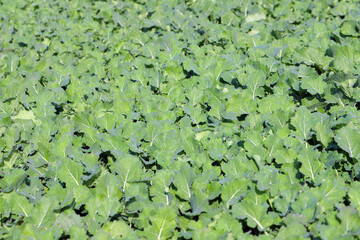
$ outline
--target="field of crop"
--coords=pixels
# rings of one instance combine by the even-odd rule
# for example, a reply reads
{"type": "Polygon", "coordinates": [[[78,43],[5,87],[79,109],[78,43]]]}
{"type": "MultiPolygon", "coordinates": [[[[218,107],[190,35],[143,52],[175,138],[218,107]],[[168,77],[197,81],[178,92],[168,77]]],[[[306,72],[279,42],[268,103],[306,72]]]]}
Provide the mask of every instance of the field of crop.
{"type": "Polygon", "coordinates": [[[0,0],[0,239],[129,239],[194,239],[198,240],[267,239],[359,239],[360,231],[360,0],[251,0],[231,1],[199,0],[120,1],[71,0],[0,0]]]}

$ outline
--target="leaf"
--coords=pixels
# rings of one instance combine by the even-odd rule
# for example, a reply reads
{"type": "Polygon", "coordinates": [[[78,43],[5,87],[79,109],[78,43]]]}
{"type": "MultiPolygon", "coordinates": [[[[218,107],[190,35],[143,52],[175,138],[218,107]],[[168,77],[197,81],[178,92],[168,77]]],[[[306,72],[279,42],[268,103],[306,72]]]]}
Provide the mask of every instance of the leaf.
{"type": "Polygon", "coordinates": [[[202,213],[207,211],[209,205],[208,202],[209,198],[208,197],[205,193],[201,192],[195,192],[191,197],[190,201],[191,211],[190,213],[186,212],[183,212],[184,215],[189,216],[197,216],[201,214],[202,213]]]}
{"type": "Polygon", "coordinates": [[[262,12],[258,12],[260,13],[256,13],[246,16],[246,22],[253,22],[262,20],[266,19],[266,17],[264,13],[262,12]]]}
{"type": "MultiPolygon", "coordinates": [[[[98,196],[95,197],[97,198],[95,202],[99,204],[95,204],[95,206],[97,206],[95,210],[98,215],[102,217],[103,218],[99,218],[99,222],[104,223],[102,222],[106,222],[108,218],[113,216],[119,213],[122,208],[122,203],[120,203],[117,197],[106,198],[102,199],[98,196]]],[[[88,203],[91,204],[91,202],[88,203]]]]}
{"type": "Polygon", "coordinates": [[[69,232],[73,226],[84,228],[84,225],[82,221],[82,218],[73,211],[69,211],[65,213],[60,213],[57,217],[54,224],[58,227],[64,229],[65,232],[69,232]]]}
{"type": "Polygon", "coordinates": [[[105,223],[109,217],[111,217],[120,212],[120,211],[122,207],[122,203],[119,202],[117,198],[114,197],[110,198],[103,198],[99,196],[95,196],[87,200],[85,208],[88,212],[90,219],[94,219],[95,220],[99,223],[105,223]]]}
{"type": "Polygon", "coordinates": [[[339,130],[336,135],[335,138],[336,143],[340,146],[340,148],[347,152],[351,158],[359,158],[360,150],[360,134],[356,129],[352,129],[348,127],[344,127],[339,130]]]}
{"type": "Polygon", "coordinates": [[[345,71],[343,72],[347,73],[352,70],[355,65],[355,63],[359,61],[360,57],[360,56],[357,52],[353,47],[348,45],[343,45],[345,46],[339,46],[335,54],[334,63],[335,67],[340,70],[345,71]]]}
{"type": "Polygon", "coordinates": [[[252,93],[249,92],[251,91],[242,91],[242,92],[231,97],[227,103],[226,104],[226,110],[232,112],[236,113],[240,115],[245,114],[249,114],[250,112],[254,112],[256,108],[256,104],[257,103],[252,100],[252,93]]]}
{"type": "Polygon", "coordinates": [[[351,187],[348,192],[348,194],[351,204],[351,206],[355,207],[359,212],[360,208],[360,183],[358,182],[353,182],[351,185],[351,187]]]}
{"type": "Polygon", "coordinates": [[[272,135],[271,135],[266,139],[264,140],[264,144],[265,146],[268,150],[268,156],[269,160],[273,158],[277,152],[281,151],[283,148],[283,144],[280,138],[275,134],[272,135]]]}
{"type": "Polygon", "coordinates": [[[120,198],[122,194],[119,192],[120,188],[120,183],[118,178],[111,174],[105,173],[102,177],[97,180],[95,189],[97,194],[97,195],[108,198],[115,197],[116,197],[120,198]]]}
{"type": "Polygon", "coordinates": [[[216,60],[215,69],[214,75],[215,77],[215,82],[218,82],[220,78],[222,73],[223,73],[231,68],[230,66],[231,66],[227,61],[221,58],[217,61],[216,60]]]}
{"type": "Polygon", "coordinates": [[[51,231],[37,227],[32,224],[23,224],[25,225],[21,231],[17,234],[14,234],[13,236],[22,238],[23,239],[39,239],[41,240],[52,239],[56,238],[54,233],[51,231]]]}
{"type": "Polygon", "coordinates": [[[11,119],[16,120],[14,119],[31,120],[37,125],[40,125],[41,124],[41,120],[36,119],[36,118],[33,112],[31,111],[22,110],[16,115],[11,117],[11,119]]]}
{"type": "Polygon", "coordinates": [[[318,77],[316,78],[306,78],[302,80],[301,84],[302,88],[307,89],[308,92],[312,94],[323,94],[324,92],[324,90],[327,85],[322,79],[323,78],[318,77]]]}
{"type": "Polygon", "coordinates": [[[341,29],[341,33],[344,35],[354,36],[358,36],[359,34],[356,30],[357,26],[357,22],[352,20],[347,20],[349,21],[346,21],[342,24],[341,29]]]}
{"type": "Polygon", "coordinates": [[[176,224],[176,214],[174,209],[169,207],[162,207],[157,209],[155,213],[151,216],[149,218],[151,225],[145,228],[144,233],[145,237],[151,239],[158,239],[158,240],[171,238],[175,230],[176,224]]]}
{"type": "Polygon", "coordinates": [[[19,63],[19,59],[18,55],[14,54],[10,54],[12,55],[6,57],[7,68],[5,70],[9,72],[13,72],[14,71],[18,68],[19,63]]]}
{"type": "Polygon", "coordinates": [[[131,227],[125,222],[123,221],[115,221],[111,222],[105,223],[102,229],[110,234],[112,238],[124,238],[129,237],[132,231],[131,227]]]}
{"type": "Polygon", "coordinates": [[[230,214],[230,212],[226,212],[215,216],[219,218],[214,222],[216,224],[215,227],[217,233],[219,233],[219,235],[227,234],[230,236],[239,236],[243,234],[242,228],[239,228],[238,221],[237,219],[230,214]]]}
{"type": "Polygon", "coordinates": [[[268,227],[272,224],[272,220],[270,216],[266,214],[267,207],[246,202],[242,202],[237,204],[233,206],[232,213],[236,218],[243,219],[247,219],[247,221],[248,225],[252,228],[256,228],[257,227],[259,231],[263,232],[267,235],[268,235],[267,231],[267,227],[268,227]]]}
{"type": "Polygon", "coordinates": [[[238,156],[231,159],[226,163],[222,163],[221,168],[224,173],[226,178],[236,178],[256,172],[258,170],[254,162],[249,160],[245,157],[238,156]]]}
{"type": "Polygon", "coordinates": [[[273,168],[266,166],[265,165],[257,174],[256,172],[255,178],[257,181],[257,187],[260,191],[264,191],[269,190],[272,186],[276,184],[278,180],[278,176],[279,174],[277,170],[273,168]]]}
{"type": "Polygon", "coordinates": [[[200,123],[205,122],[206,122],[206,116],[201,110],[199,107],[194,107],[190,105],[189,105],[184,108],[185,113],[189,115],[193,123],[197,125],[197,127],[200,123]]]}
{"type": "Polygon", "coordinates": [[[312,46],[311,47],[307,47],[297,50],[294,55],[294,60],[298,62],[303,62],[308,65],[315,66],[317,65],[322,67],[323,68],[327,68],[330,63],[331,63],[332,59],[331,57],[325,56],[324,52],[321,48],[312,46]]]}
{"type": "Polygon", "coordinates": [[[173,182],[177,189],[176,194],[180,196],[182,198],[186,200],[190,200],[192,196],[191,189],[191,187],[195,179],[195,174],[193,168],[192,168],[185,164],[181,167],[179,172],[177,172],[174,178],[173,182]]]}
{"type": "Polygon", "coordinates": [[[319,154],[320,153],[315,150],[308,149],[304,148],[304,150],[303,148],[298,156],[298,158],[302,165],[301,164],[300,172],[304,174],[305,176],[310,178],[314,181],[316,176],[323,167],[323,165],[319,160],[319,154]]]}
{"type": "Polygon", "coordinates": [[[225,108],[224,104],[218,103],[213,103],[212,105],[211,103],[211,108],[209,112],[208,111],[209,115],[209,116],[217,118],[218,120],[222,120],[222,116],[225,108]]]}
{"type": "Polygon", "coordinates": [[[89,199],[91,193],[89,189],[85,186],[84,185],[80,185],[78,186],[73,188],[73,192],[74,198],[76,205],[74,206],[79,207],[86,203],[89,199]]]}
{"type": "Polygon", "coordinates": [[[345,182],[340,178],[329,181],[331,180],[325,181],[324,181],[321,188],[323,192],[323,194],[322,198],[319,202],[319,205],[324,208],[321,210],[325,211],[328,210],[332,210],[337,202],[341,202],[345,196],[347,192],[347,187],[346,189],[345,182]]]}
{"type": "Polygon", "coordinates": [[[313,127],[313,128],[316,133],[317,138],[323,145],[323,146],[327,147],[332,140],[334,135],[330,128],[326,127],[325,125],[320,122],[313,127]]]}
{"type": "Polygon", "coordinates": [[[11,173],[5,175],[3,179],[0,179],[0,188],[2,192],[10,192],[13,190],[18,190],[22,184],[24,184],[26,180],[27,176],[25,172],[23,170],[19,169],[14,169],[11,173]]]}
{"type": "Polygon", "coordinates": [[[189,72],[192,71],[196,74],[200,74],[198,72],[198,68],[194,62],[195,61],[188,59],[190,58],[186,58],[184,62],[183,63],[184,69],[189,72]]]}
{"type": "Polygon", "coordinates": [[[67,184],[67,186],[71,187],[78,186],[82,184],[81,177],[83,173],[83,168],[80,164],[75,162],[71,160],[66,159],[62,162],[60,170],[57,173],[59,177],[59,179],[67,184]]]}
{"type": "Polygon", "coordinates": [[[260,87],[264,86],[265,84],[265,76],[263,72],[258,70],[255,70],[250,73],[251,74],[245,75],[246,79],[246,84],[249,89],[251,92],[252,96],[252,100],[254,100],[256,96],[259,96],[260,92],[260,87]]]}
{"type": "Polygon", "coordinates": [[[294,162],[295,160],[297,155],[295,154],[297,154],[294,150],[289,148],[285,148],[285,149],[278,150],[275,154],[275,158],[278,163],[287,164],[295,163],[294,162]]]}
{"type": "Polygon", "coordinates": [[[344,233],[350,232],[356,235],[357,233],[360,229],[360,218],[359,213],[357,210],[350,206],[342,206],[344,207],[339,207],[339,212],[337,215],[341,222],[341,225],[344,233]]]}
{"type": "Polygon", "coordinates": [[[157,203],[164,203],[165,205],[169,205],[171,200],[172,200],[169,187],[172,182],[173,178],[173,174],[171,171],[167,170],[160,170],[162,171],[158,171],[156,175],[152,178],[152,181],[150,189],[150,195],[153,197],[152,200],[157,203]]]}
{"type": "Polygon", "coordinates": [[[281,227],[277,236],[278,239],[285,240],[290,238],[295,239],[300,239],[305,238],[306,234],[307,236],[307,231],[304,225],[294,222],[296,223],[291,223],[286,226],[281,227]]]}
{"type": "Polygon", "coordinates": [[[46,197],[42,197],[37,205],[31,213],[30,222],[36,226],[38,228],[47,226],[47,227],[51,226],[56,218],[56,216],[53,212],[57,204],[58,204],[56,200],[50,199],[46,197]]]}
{"type": "Polygon", "coordinates": [[[140,160],[135,157],[127,155],[119,155],[118,160],[115,164],[115,171],[119,176],[121,191],[126,192],[127,187],[128,183],[141,180],[143,177],[144,172],[142,168],[140,160]]]}
{"type": "Polygon", "coordinates": [[[311,113],[306,107],[302,106],[297,109],[297,110],[294,117],[291,118],[291,123],[296,129],[295,135],[304,140],[307,140],[310,136],[310,131],[312,127],[316,124],[316,120],[315,119],[311,114],[311,113]]]}
{"type": "Polygon", "coordinates": [[[221,198],[223,201],[227,206],[235,204],[239,201],[240,198],[244,196],[247,192],[247,188],[249,183],[247,179],[245,178],[238,178],[236,179],[232,179],[228,181],[223,184],[221,194],[221,198]]]}
{"type": "Polygon", "coordinates": [[[71,228],[70,233],[70,237],[74,239],[77,239],[86,238],[86,231],[81,227],[79,227],[75,225],[74,224],[71,228]]]}
{"type": "Polygon", "coordinates": [[[309,222],[310,221],[312,221],[317,214],[317,208],[318,196],[311,190],[306,190],[298,195],[297,199],[293,202],[291,206],[293,210],[294,213],[303,215],[305,219],[309,222]]]}
{"type": "Polygon", "coordinates": [[[34,207],[33,204],[31,204],[27,198],[14,192],[11,193],[11,194],[3,196],[7,201],[11,209],[12,214],[15,214],[20,215],[25,217],[29,217],[34,207]]]}
{"type": "Polygon", "coordinates": [[[150,146],[151,147],[154,143],[159,135],[162,133],[163,129],[163,128],[160,127],[165,123],[158,121],[154,120],[156,121],[149,122],[147,125],[146,130],[145,128],[146,134],[144,139],[148,141],[150,146]]]}

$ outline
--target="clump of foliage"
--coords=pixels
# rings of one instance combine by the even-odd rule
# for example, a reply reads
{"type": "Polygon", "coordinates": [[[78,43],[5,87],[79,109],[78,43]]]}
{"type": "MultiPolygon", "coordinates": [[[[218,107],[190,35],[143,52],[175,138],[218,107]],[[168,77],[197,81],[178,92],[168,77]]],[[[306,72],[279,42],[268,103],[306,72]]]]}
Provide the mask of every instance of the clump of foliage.
{"type": "Polygon", "coordinates": [[[78,0],[68,1],[12,0],[0,2],[0,235],[4,239],[230,239],[305,239],[353,239],[360,233],[360,104],[360,2],[356,0],[211,1],[207,0],[112,1],[78,0]]]}

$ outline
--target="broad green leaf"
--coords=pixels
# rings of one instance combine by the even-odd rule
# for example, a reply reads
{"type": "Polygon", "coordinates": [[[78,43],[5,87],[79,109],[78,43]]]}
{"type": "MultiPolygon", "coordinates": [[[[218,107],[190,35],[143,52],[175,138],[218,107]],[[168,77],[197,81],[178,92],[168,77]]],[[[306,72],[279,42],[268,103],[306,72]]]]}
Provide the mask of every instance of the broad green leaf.
{"type": "Polygon", "coordinates": [[[261,88],[264,84],[265,86],[265,76],[263,72],[261,71],[256,70],[252,72],[251,73],[251,74],[243,76],[247,79],[245,79],[247,87],[248,87],[251,92],[252,100],[254,100],[256,96],[259,96],[260,92],[260,86],[261,88]]]}
{"type": "Polygon", "coordinates": [[[11,117],[11,119],[15,120],[16,119],[28,120],[32,120],[36,125],[40,125],[41,124],[41,120],[36,119],[36,118],[33,112],[31,111],[21,110],[23,111],[21,111],[16,115],[11,117]]]}
{"type": "Polygon", "coordinates": [[[348,127],[345,127],[340,129],[337,133],[335,137],[335,140],[340,147],[348,153],[351,158],[358,158],[360,153],[360,134],[357,129],[352,129],[348,127]]]}
{"type": "Polygon", "coordinates": [[[191,211],[190,213],[185,213],[183,212],[184,215],[191,216],[197,216],[204,212],[206,212],[209,207],[208,200],[209,200],[208,195],[202,192],[195,192],[191,197],[190,201],[191,211]]]}
{"type": "Polygon", "coordinates": [[[245,201],[242,202],[237,204],[233,206],[232,210],[232,214],[237,218],[242,219],[247,219],[247,223],[251,228],[255,228],[257,227],[259,231],[264,232],[268,236],[267,229],[273,222],[273,220],[266,212],[267,208],[266,206],[256,205],[252,203],[244,202],[245,201]]]}
{"type": "Polygon", "coordinates": [[[110,198],[103,198],[99,196],[95,196],[87,200],[87,202],[85,208],[88,212],[90,219],[94,219],[99,223],[105,223],[109,217],[113,216],[119,212],[122,207],[122,205],[118,200],[118,199],[114,197],[110,198]]]}
{"type": "Polygon", "coordinates": [[[359,213],[357,210],[350,206],[344,206],[339,208],[339,212],[337,215],[341,222],[341,226],[344,233],[346,233],[350,232],[355,235],[357,234],[357,233],[360,229],[360,218],[359,213]]]}
{"type": "Polygon", "coordinates": [[[14,192],[10,193],[12,194],[7,194],[2,198],[6,199],[11,209],[12,214],[15,214],[20,215],[25,217],[29,217],[34,207],[33,204],[31,204],[27,198],[14,192]]]}
{"type": "Polygon", "coordinates": [[[55,226],[56,226],[63,229],[64,231],[68,233],[72,228],[74,226],[80,227],[84,228],[83,219],[73,211],[69,211],[61,213],[60,213],[55,220],[55,226]]]}
{"type": "Polygon", "coordinates": [[[360,208],[360,183],[358,182],[353,182],[351,185],[351,187],[348,192],[348,195],[350,199],[351,205],[351,206],[355,207],[359,212],[360,208]]]}
{"type": "Polygon", "coordinates": [[[67,150],[68,150],[70,146],[72,141],[72,137],[69,132],[65,134],[63,134],[59,137],[60,138],[56,140],[56,144],[54,144],[52,150],[53,154],[61,157],[64,158],[67,156],[67,150]]]}
{"type": "Polygon", "coordinates": [[[141,180],[144,176],[143,177],[144,172],[142,168],[140,160],[135,157],[127,155],[120,155],[117,160],[114,167],[117,174],[119,175],[120,187],[123,192],[126,192],[127,187],[128,183],[141,180]]]}
{"type": "Polygon", "coordinates": [[[230,214],[230,212],[225,212],[220,215],[215,216],[219,218],[213,223],[217,224],[215,226],[216,232],[220,233],[222,235],[226,233],[228,233],[229,238],[230,237],[234,237],[238,236],[243,235],[243,233],[242,228],[239,228],[239,223],[237,219],[230,214]]]}
{"type": "Polygon", "coordinates": [[[347,73],[352,70],[355,65],[360,59],[360,55],[354,48],[354,47],[347,45],[339,46],[335,54],[334,64],[336,68],[347,73]]]}
{"type": "Polygon", "coordinates": [[[248,114],[251,112],[255,111],[256,107],[256,103],[252,99],[252,93],[249,91],[243,91],[231,97],[227,103],[226,104],[226,110],[232,112],[239,114],[239,115],[244,114],[248,114]]]}
{"type": "Polygon", "coordinates": [[[306,108],[307,107],[302,106],[297,109],[297,110],[294,117],[292,117],[291,122],[291,123],[296,129],[296,133],[295,131],[296,136],[304,140],[307,140],[310,136],[310,131],[312,127],[316,124],[316,120],[312,115],[310,111],[306,108]]]}
{"type": "Polygon", "coordinates": [[[191,189],[191,187],[195,179],[195,174],[193,168],[190,167],[186,164],[181,167],[181,169],[175,175],[174,180],[173,182],[177,189],[176,194],[180,196],[182,198],[186,200],[190,200],[192,196],[191,189]]]}
{"type": "Polygon", "coordinates": [[[188,106],[186,106],[184,110],[186,114],[188,114],[190,117],[193,123],[197,125],[199,128],[199,124],[206,121],[206,115],[202,112],[201,108],[197,107],[194,107],[190,105],[188,106]]]}
{"type": "Polygon", "coordinates": [[[266,19],[266,17],[264,13],[262,12],[258,12],[260,13],[256,13],[246,16],[246,22],[254,22],[266,19]]]}
{"type": "Polygon", "coordinates": [[[121,211],[122,207],[122,203],[120,203],[117,197],[110,197],[112,198],[96,199],[98,204],[95,204],[96,207],[97,205],[96,212],[97,214],[102,217],[100,221],[98,222],[106,222],[108,218],[113,216],[117,214],[121,211]]]}
{"type": "Polygon", "coordinates": [[[5,69],[6,71],[11,72],[15,71],[18,67],[19,63],[19,56],[15,54],[11,54],[10,56],[6,56],[7,69],[6,67],[5,69]]]}
{"type": "Polygon", "coordinates": [[[324,181],[322,187],[323,194],[322,198],[319,202],[319,206],[321,206],[323,211],[330,210],[334,208],[336,203],[342,201],[346,194],[347,190],[345,186],[345,182],[340,178],[339,179],[335,179],[332,181],[324,181]]]}
{"type": "Polygon", "coordinates": [[[73,225],[70,230],[70,237],[76,239],[83,239],[87,237],[86,234],[86,232],[83,227],[78,227],[80,226],[73,225]]]}
{"type": "Polygon", "coordinates": [[[283,148],[285,149],[278,150],[275,154],[275,158],[278,163],[286,164],[290,164],[294,163],[294,162],[296,158],[296,153],[293,149],[289,148],[283,148]]]}
{"type": "Polygon", "coordinates": [[[290,238],[296,240],[294,239],[298,240],[306,238],[307,232],[305,226],[299,223],[293,222],[295,223],[291,223],[285,227],[286,226],[281,227],[276,237],[277,237],[277,239],[285,240],[290,238]]]}
{"type": "Polygon", "coordinates": [[[112,239],[117,238],[124,238],[129,237],[132,231],[131,227],[126,223],[123,221],[115,221],[108,223],[104,224],[103,229],[104,231],[109,233],[111,235],[112,239]]]}
{"type": "Polygon", "coordinates": [[[302,163],[301,164],[300,172],[304,174],[305,176],[310,178],[313,181],[315,181],[315,178],[321,169],[323,169],[323,164],[319,160],[319,154],[320,153],[315,150],[308,149],[304,148],[304,150],[303,148],[298,156],[298,160],[302,163]]]}
{"type": "Polygon", "coordinates": [[[211,104],[211,108],[209,112],[208,112],[211,117],[214,117],[218,119],[219,120],[223,119],[222,118],[223,113],[225,109],[225,105],[221,103],[217,102],[219,103],[215,103],[211,104]]]}
{"type": "Polygon", "coordinates": [[[82,182],[81,178],[83,174],[83,167],[78,163],[72,160],[66,159],[62,162],[60,170],[57,173],[59,177],[59,179],[67,184],[67,186],[71,187],[78,186],[82,184],[82,182]]]}
{"type": "Polygon", "coordinates": [[[221,196],[221,198],[226,205],[229,206],[235,204],[243,196],[247,193],[248,181],[246,178],[239,178],[235,179],[231,179],[230,181],[224,183],[222,187],[221,196]]]}
{"type": "Polygon", "coordinates": [[[257,180],[257,187],[260,191],[264,191],[268,190],[275,184],[279,181],[279,174],[277,170],[273,168],[266,166],[265,166],[257,173],[256,174],[254,178],[257,180]]]}
{"type": "Polygon", "coordinates": [[[356,31],[357,25],[356,21],[349,20],[351,21],[346,21],[342,24],[341,29],[341,33],[344,35],[357,36],[360,34],[356,31]]]}
{"type": "Polygon", "coordinates": [[[274,135],[270,135],[267,139],[264,140],[264,144],[265,146],[268,150],[268,156],[269,160],[275,157],[276,153],[277,152],[281,151],[283,148],[283,144],[280,138],[275,134],[272,134],[274,135]]]}
{"type": "Polygon", "coordinates": [[[306,89],[309,93],[314,94],[323,94],[324,92],[324,90],[327,85],[323,80],[322,78],[318,77],[316,78],[306,78],[302,80],[301,84],[302,88],[306,89]]]}
{"type": "Polygon", "coordinates": [[[227,178],[236,178],[240,177],[244,175],[251,174],[257,171],[258,170],[254,162],[250,160],[243,156],[236,156],[228,161],[227,163],[222,163],[221,168],[227,178]]]}
{"type": "Polygon", "coordinates": [[[118,178],[111,174],[105,173],[102,177],[97,180],[95,189],[97,194],[100,196],[102,196],[108,198],[114,197],[118,197],[120,198],[122,194],[118,191],[120,191],[120,183],[118,178]]]}
{"type": "Polygon", "coordinates": [[[317,209],[318,196],[312,191],[311,190],[307,190],[304,192],[300,193],[295,202],[292,203],[291,206],[293,210],[293,213],[300,214],[304,216],[304,217],[308,222],[312,220],[316,215],[318,210],[317,209]]]}
{"type": "Polygon", "coordinates": [[[333,138],[333,134],[331,130],[326,126],[320,122],[318,122],[313,128],[316,133],[316,136],[319,141],[323,144],[323,146],[327,147],[332,140],[333,138]]]}
{"type": "Polygon", "coordinates": [[[14,237],[18,237],[21,239],[41,239],[39,240],[53,239],[60,236],[53,236],[56,234],[52,231],[50,231],[46,229],[40,228],[31,224],[25,224],[25,225],[21,231],[20,231],[18,236],[14,235],[14,237]]]}
{"type": "Polygon", "coordinates": [[[157,203],[164,203],[165,205],[169,205],[171,200],[170,188],[169,187],[172,182],[173,178],[173,173],[168,170],[161,170],[163,171],[158,171],[158,172],[152,179],[151,187],[150,187],[149,191],[153,201],[157,203]]]}
{"type": "MultiPolygon", "coordinates": [[[[342,230],[340,225],[335,226],[326,224],[319,224],[316,229],[319,233],[320,237],[324,239],[335,240],[341,238],[342,238],[342,230]]],[[[351,239],[350,237],[349,239],[351,239]]]]}
{"type": "Polygon", "coordinates": [[[82,205],[86,203],[91,195],[90,196],[90,192],[91,194],[90,189],[83,185],[78,185],[80,186],[77,186],[72,189],[73,191],[74,198],[75,202],[75,206],[77,207],[81,207],[82,205]]]}
{"type": "Polygon", "coordinates": [[[53,212],[57,206],[58,205],[57,201],[50,198],[44,197],[43,196],[31,213],[29,222],[33,224],[38,228],[41,227],[47,227],[51,226],[56,218],[56,214],[53,212]]]}
{"type": "Polygon", "coordinates": [[[12,172],[5,175],[4,178],[0,179],[0,183],[1,191],[4,192],[10,192],[13,190],[18,190],[22,184],[24,184],[27,177],[26,173],[23,170],[15,168],[12,172]]]}
{"type": "Polygon", "coordinates": [[[294,56],[295,61],[299,62],[303,62],[308,65],[312,65],[313,66],[318,65],[326,69],[331,62],[333,58],[326,56],[323,50],[317,47],[309,47],[307,48],[298,49],[295,53],[294,56]]]}
{"type": "Polygon", "coordinates": [[[219,81],[220,78],[222,73],[223,73],[231,68],[227,61],[224,60],[220,58],[220,60],[219,58],[217,62],[216,60],[215,69],[215,73],[214,71],[215,78],[215,82],[219,81]]]}
{"type": "Polygon", "coordinates": [[[146,238],[155,239],[167,239],[171,238],[175,230],[176,224],[176,213],[174,209],[169,207],[162,207],[157,209],[155,213],[151,216],[149,218],[151,225],[145,228],[144,233],[143,233],[146,238]]]}
{"type": "Polygon", "coordinates": [[[161,129],[161,125],[165,124],[163,123],[155,120],[147,124],[145,131],[146,129],[145,141],[146,139],[149,143],[150,147],[154,144],[154,140],[155,142],[157,138],[163,131],[163,129],[164,125],[161,129]]]}

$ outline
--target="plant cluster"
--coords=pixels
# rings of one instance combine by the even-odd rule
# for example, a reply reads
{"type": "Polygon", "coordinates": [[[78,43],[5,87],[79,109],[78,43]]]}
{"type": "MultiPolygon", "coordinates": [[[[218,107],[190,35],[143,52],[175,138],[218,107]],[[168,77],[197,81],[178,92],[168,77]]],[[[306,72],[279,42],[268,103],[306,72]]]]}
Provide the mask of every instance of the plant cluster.
{"type": "Polygon", "coordinates": [[[0,0],[0,239],[209,239],[356,239],[360,231],[360,86],[360,2],[356,0],[248,0],[236,1],[188,0],[126,1],[64,0],[0,0]]]}

